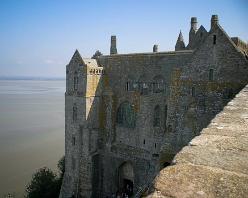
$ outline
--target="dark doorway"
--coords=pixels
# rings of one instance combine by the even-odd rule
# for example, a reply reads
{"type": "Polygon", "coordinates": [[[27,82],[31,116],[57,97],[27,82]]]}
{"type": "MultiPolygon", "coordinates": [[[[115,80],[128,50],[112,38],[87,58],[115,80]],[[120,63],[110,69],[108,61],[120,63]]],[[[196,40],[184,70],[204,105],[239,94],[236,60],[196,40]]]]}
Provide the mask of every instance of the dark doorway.
{"type": "Polygon", "coordinates": [[[133,195],[134,181],[134,173],[132,164],[129,162],[124,162],[119,168],[118,173],[119,181],[118,192],[120,193],[121,197],[125,197],[126,196],[131,197],[133,195]]]}
{"type": "Polygon", "coordinates": [[[127,194],[129,198],[132,194],[133,196],[133,182],[131,180],[127,179],[123,179],[123,190],[122,188],[123,193],[127,194]]]}

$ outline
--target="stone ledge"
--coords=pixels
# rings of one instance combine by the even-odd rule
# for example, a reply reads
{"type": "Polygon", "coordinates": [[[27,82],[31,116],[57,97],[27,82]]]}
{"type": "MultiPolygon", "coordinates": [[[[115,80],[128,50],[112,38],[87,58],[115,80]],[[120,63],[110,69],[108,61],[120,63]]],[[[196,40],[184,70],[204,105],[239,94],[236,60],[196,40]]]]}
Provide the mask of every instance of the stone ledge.
{"type": "Polygon", "coordinates": [[[245,197],[248,193],[248,175],[227,171],[221,169],[205,166],[189,164],[178,164],[167,168],[162,170],[159,175],[156,179],[154,187],[156,191],[147,197],[159,197],[155,194],[160,194],[160,197],[168,197],[189,198],[199,198],[230,197],[241,198],[245,197]]]}

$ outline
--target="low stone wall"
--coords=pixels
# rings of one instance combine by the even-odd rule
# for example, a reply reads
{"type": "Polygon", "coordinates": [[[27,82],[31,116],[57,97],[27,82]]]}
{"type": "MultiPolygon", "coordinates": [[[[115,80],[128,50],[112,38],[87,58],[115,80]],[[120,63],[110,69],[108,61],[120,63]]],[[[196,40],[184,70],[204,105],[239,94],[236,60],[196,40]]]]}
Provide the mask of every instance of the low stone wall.
{"type": "Polygon", "coordinates": [[[199,198],[209,198],[224,197],[222,198],[232,197],[239,198],[248,197],[248,84],[233,100],[229,102],[222,112],[217,115],[211,122],[207,128],[203,129],[200,135],[196,137],[176,155],[173,161],[173,165],[163,169],[156,178],[154,182],[154,188],[150,191],[152,191],[147,197],[154,197],[199,198]]]}

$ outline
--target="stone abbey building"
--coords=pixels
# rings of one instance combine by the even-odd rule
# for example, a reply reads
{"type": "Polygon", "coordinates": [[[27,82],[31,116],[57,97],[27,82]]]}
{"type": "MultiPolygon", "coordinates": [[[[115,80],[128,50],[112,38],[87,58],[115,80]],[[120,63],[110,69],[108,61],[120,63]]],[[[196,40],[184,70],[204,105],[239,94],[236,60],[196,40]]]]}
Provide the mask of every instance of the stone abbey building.
{"type": "Polygon", "coordinates": [[[197,27],[197,18],[192,16],[188,45],[185,45],[181,31],[175,46],[175,51],[163,52],[158,52],[158,46],[154,45],[152,53],[117,54],[116,36],[111,37],[110,55],[102,55],[98,53],[91,59],[83,59],[77,50],[66,68],[65,119],[65,173],[60,195],[61,198],[79,197],[87,198],[92,197],[109,197],[114,193],[124,191],[130,196],[138,197],[142,192],[152,181],[160,169],[170,164],[175,154],[203,129],[223,108],[248,82],[248,45],[237,37],[229,37],[220,25],[216,14],[211,17],[211,27],[208,32],[203,26],[197,27]]]}

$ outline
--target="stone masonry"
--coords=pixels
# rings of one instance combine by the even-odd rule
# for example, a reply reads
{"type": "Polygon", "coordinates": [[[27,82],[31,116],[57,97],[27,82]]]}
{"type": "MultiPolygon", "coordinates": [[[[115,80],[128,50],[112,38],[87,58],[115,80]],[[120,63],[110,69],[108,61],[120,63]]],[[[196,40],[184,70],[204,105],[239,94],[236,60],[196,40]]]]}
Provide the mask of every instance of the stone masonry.
{"type": "Polygon", "coordinates": [[[158,197],[163,198],[171,197],[180,198],[229,198],[227,197],[243,198],[247,197],[248,193],[248,108],[248,85],[230,102],[229,102],[222,112],[217,115],[211,122],[208,127],[203,129],[200,135],[196,137],[176,155],[173,161],[173,165],[161,170],[155,181],[150,193],[147,197],[154,198],[158,197]]]}
{"type": "Polygon", "coordinates": [[[192,17],[189,35],[189,44],[185,45],[181,31],[173,52],[159,52],[156,44],[151,53],[118,54],[116,36],[111,37],[110,55],[103,55],[98,51],[91,60],[82,58],[77,49],[66,68],[65,119],[65,173],[60,195],[61,198],[80,197],[84,198],[93,197],[109,197],[114,194],[124,192],[130,196],[138,197],[149,185],[161,169],[170,164],[175,155],[207,126],[210,122],[226,105],[248,82],[248,44],[236,37],[230,38],[220,25],[217,14],[211,17],[211,27],[208,32],[202,25],[198,30],[197,17],[192,17]]]}

